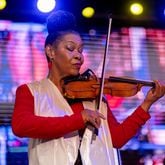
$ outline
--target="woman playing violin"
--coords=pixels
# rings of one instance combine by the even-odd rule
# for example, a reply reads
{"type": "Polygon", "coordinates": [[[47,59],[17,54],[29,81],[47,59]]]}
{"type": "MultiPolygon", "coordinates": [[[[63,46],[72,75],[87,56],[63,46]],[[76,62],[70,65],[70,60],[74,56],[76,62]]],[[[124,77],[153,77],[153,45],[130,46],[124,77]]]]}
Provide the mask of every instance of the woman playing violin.
{"type": "Polygon", "coordinates": [[[84,61],[83,54],[83,43],[79,33],[76,31],[75,20],[74,16],[71,13],[63,11],[58,11],[49,16],[47,24],[48,31],[48,35],[45,42],[45,52],[49,67],[49,71],[48,76],[39,81],[36,81],[22,85],[17,88],[15,104],[12,121],[12,129],[15,135],[21,137],[26,137],[30,138],[29,145],[29,164],[32,165],[84,165],[98,165],[102,164],[107,165],[111,165],[115,164],[113,157],[113,148],[120,148],[130,140],[145,123],[150,117],[149,110],[152,104],[164,95],[165,91],[165,87],[157,81],[155,81],[155,88],[152,88],[147,94],[144,100],[134,112],[121,123],[118,122],[106,102],[106,100],[102,101],[101,111],[95,111],[95,100],[80,101],[69,103],[63,95],[63,89],[64,79],[67,77],[77,76],[84,61]],[[89,126],[91,126],[99,130],[94,139],[93,134],[89,126]]]}

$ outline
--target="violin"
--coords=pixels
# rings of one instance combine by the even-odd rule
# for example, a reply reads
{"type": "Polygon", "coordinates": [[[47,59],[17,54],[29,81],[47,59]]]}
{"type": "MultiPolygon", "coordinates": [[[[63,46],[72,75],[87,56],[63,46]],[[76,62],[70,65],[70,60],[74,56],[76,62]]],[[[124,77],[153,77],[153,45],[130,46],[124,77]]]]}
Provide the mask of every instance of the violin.
{"type": "MultiPolygon", "coordinates": [[[[92,70],[88,69],[88,70],[83,73],[83,74],[78,76],[78,77],[71,78],[64,80],[63,93],[64,97],[68,98],[69,99],[94,99],[98,96],[99,92],[100,82],[101,80],[98,78],[96,76],[92,70]]],[[[110,76],[109,78],[105,78],[103,92],[105,94],[109,94],[112,96],[124,97],[128,97],[136,95],[141,89],[144,86],[152,87],[154,88],[155,87],[155,83],[151,81],[147,81],[143,80],[135,79],[124,77],[120,77],[110,76]]]]}

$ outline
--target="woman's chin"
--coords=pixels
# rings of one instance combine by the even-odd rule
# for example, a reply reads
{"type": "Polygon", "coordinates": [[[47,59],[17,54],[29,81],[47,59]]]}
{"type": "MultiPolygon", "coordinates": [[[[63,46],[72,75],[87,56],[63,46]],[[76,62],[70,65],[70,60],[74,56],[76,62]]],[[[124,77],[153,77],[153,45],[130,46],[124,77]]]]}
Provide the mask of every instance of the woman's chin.
{"type": "Polygon", "coordinates": [[[80,70],[79,69],[75,69],[71,71],[71,75],[73,76],[77,76],[78,75],[80,70]]]}

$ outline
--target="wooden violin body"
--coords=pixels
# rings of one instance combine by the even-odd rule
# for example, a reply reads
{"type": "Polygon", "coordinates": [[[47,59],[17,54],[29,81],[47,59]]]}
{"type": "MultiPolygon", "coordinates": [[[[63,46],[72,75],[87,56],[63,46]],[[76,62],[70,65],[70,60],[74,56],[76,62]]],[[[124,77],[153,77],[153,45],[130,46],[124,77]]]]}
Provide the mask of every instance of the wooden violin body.
{"type": "MultiPolygon", "coordinates": [[[[63,93],[66,98],[73,99],[95,99],[98,95],[99,93],[100,79],[98,78],[93,74],[91,75],[88,71],[88,75],[83,74],[82,79],[80,77],[76,79],[70,80],[64,83],[63,89],[63,93]]],[[[155,83],[151,81],[138,80],[129,78],[121,77],[116,77],[110,76],[110,77],[105,79],[104,84],[103,94],[110,94],[111,96],[126,97],[134,96],[137,92],[141,90],[141,87],[146,86],[154,87],[155,85],[155,83]]]]}

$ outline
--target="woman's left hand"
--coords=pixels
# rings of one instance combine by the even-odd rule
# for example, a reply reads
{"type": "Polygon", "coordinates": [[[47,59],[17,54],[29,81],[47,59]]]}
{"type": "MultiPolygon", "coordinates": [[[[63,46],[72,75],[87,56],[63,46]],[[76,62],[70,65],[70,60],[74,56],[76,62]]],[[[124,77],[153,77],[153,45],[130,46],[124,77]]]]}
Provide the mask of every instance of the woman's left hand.
{"type": "Polygon", "coordinates": [[[158,100],[165,95],[165,85],[160,83],[159,81],[155,80],[154,79],[155,85],[155,87],[149,90],[142,104],[141,105],[141,106],[145,111],[149,111],[148,110],[152,104],[158,100]]]}

